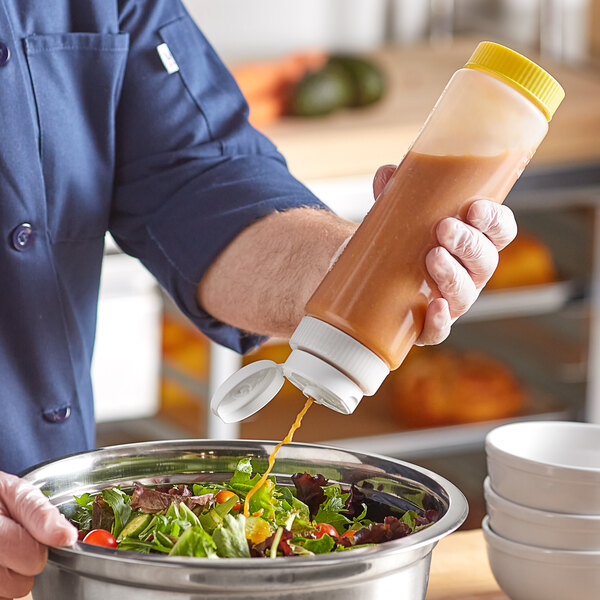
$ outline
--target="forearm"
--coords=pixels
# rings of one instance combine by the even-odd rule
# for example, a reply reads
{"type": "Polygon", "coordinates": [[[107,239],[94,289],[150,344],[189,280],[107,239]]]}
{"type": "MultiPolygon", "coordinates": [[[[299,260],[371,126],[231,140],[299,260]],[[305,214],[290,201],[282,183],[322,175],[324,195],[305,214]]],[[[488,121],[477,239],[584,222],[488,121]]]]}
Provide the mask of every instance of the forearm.
{"type": "Polygon", "coordinates": [[[198,301],[203,308],[215,318],[245,330],[270,336],[289,337],[303,315],[304,306],[326,273],[332,258],[339,247],[355,230],[357,226],[326,211],[309,208],[297,208],[285,212],[272,214],[254,223],[239,234],[225,249],[206,272],[198,287],[198,301]]]}

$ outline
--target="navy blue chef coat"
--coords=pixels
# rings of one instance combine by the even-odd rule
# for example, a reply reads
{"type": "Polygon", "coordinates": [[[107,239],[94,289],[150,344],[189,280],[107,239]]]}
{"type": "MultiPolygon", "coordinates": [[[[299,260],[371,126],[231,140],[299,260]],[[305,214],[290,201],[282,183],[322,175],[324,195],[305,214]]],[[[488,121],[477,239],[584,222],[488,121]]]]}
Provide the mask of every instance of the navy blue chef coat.
{"type": "Polygon", "coordinates": [[[0,469],[14,473],[41,461],[94,446],[94,426],[90,371],[104,235],[108,229],[123,249],[143,262],[197,326],[214,339],[243,353],[260,340],[216,321],[196,306],[195,287],[212,260],[246,225],[271,212],[301,205],[322,206],[291,174],[273,145],[247,123],[247,107],[234,81],[178,0],[0,0],[0,386],[0,469]],[[180,70],[169,75],[155,48],[166,42],[180,70]]]}

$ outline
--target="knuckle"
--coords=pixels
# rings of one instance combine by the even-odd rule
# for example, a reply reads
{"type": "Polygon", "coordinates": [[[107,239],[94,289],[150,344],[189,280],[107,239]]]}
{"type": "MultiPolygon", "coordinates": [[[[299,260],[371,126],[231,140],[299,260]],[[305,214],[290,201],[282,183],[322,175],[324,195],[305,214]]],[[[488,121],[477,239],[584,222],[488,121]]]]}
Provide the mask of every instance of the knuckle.
{"type": "Polygon", "coordinates": [[[469,210],[467,221],[474,227],[495,241],[500,240],[507,244],[516,236],[517,226],[513,211],[507,206],[490,201],[484,200],[474,202],[469,210]]]}
{"type": "Polygon", "coordinates": [[[451,253],[463,259],[476,262],[485,258],[485,252],[484,237],[482,233],[475,228],[469,226],[462,222],[455,219],[448,219],[440,224],[440,237],[447,246],[451,253]]]}
{"type": "Polygon", "coordinates": [[[458,297],[462,294],[463,287],[461,279],[457,275],[456,271],[453,271],[452,275],[445,281],[439,283],[438,286],[443,294],[445,296],[458,297]]]}
{"type": "Polygon", "coordinates": [[[496,234],[502,230],[503,221],[501,211],[496,209],[491,211],[490,212],[489,220],[487,229],[489,234],[496,234]]]}
{"type": "Polygon", "coordinates": [[[37,524],[48,519],[48,513],[54,512],[54,508],[40,490],[29,484],[21,481],[13,490],[12,500],[13,508],[12,512],[13,516],[18,522],[23,523],[34,520],[37,524]]]}
{"type": "Polygon", "coordinates": [[[496,205],[490,201],[486,200],[478,200],[472,204],[468,212],[467,220],[474,226],[482,231],[487,230],[491,219],[492,214],[496,205]]]}
{"type": "Polygon", "coordinates": [[[454,248],[458,250],[464,251],[470,244],[470,232],[460,223],[457,222],[453,224],[452,229],[453,236],[452,240],[454,248]]]}
{"type": "Polygon", "coordinates": [[[498,209],[494,213],[488,232],[490,238],[497,243],[507,244],[515,238],[517,230],[516,221],[512,212],[509,208],[502,206],[498,206],[498,209]]]}
{"type": "Polygon", "coordinates": [[[457,251],[459,251],[461,256],[472,261],[480,261],[484,256],[484,249],[478,235],[464,227],[464,231],[459,235],[457,251]]]}
{"type": "Polygon", "coordinates": [[[452,314],[456,315],[460,315],[467,311],[473,303],[475,299],[475,285],[467,285],[461,278],[457,277],[452,280],[447,286],[440,290],[448,302],[452,314]]]}

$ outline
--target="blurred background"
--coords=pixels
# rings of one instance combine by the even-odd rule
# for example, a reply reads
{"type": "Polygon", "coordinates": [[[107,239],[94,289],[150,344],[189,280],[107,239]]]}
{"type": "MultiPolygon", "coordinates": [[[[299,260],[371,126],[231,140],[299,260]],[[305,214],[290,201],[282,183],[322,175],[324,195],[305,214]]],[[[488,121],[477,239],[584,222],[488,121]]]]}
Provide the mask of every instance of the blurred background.
{"type": "MultiPolygon", "coordinates": [[[[186,0],[187,8],[235,76],[249,103],[251,122],[272,139],[287,158],[291,171],[342,216],[359,221],[372,205],[371,177],[379,165],[400,160],[452,73],[464,63],[480,39],[502,42],[540,62],[564,85],[567,95],[537,156],[506,201],[516,213],[521,232],[515,242],[502,254],[498,271],[471,311],[454,326],[450,338],[437,348],[415,348],[400,369],[390,375],[375,397],[365,398],[353,416],[343,416],[316,405],[311,409],[296,437],[297,441],[322,442],[397,457],[429,467],[457,484],[468,497],[472,510],[465,527],[479,527],[483,513],[482,482],[486,472],[483,444],[486,433],[495,426],[516,419],[570,419],[600,422],[600,44],[600,0],[265,0],[186,0]],[[343,58],[368,91],[360,105],[348,109],[346,84],[324,69],[332,56],[343,58]]],[[[125,255],[108,239],[103,269],[93,370],[99,445],[185,437],[283,439],[304,399],[289,383],[267,408],[241,424],[226,427],[211,415],[207,404],[213,389],[242,364],[265,358],[283,362],[290,350],[286,342],[274,340],[243,358],[206,340],[176,309],[137,261],[125,255]]]]}

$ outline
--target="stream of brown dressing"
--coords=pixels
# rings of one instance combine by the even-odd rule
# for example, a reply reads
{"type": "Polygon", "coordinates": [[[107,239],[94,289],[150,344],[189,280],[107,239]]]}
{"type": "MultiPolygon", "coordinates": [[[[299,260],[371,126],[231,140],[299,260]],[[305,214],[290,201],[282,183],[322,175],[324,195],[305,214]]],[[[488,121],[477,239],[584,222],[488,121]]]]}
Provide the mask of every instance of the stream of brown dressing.
{"type": "Polygon", "coordinates": [[[436,227],[443,218],[452,216],[464,219],[472,202],[483,198],[502,202],[527,163],[530,154],[526,152],[505,153],[494,156],[441,156],[422,154],[412,151],[406,155],[383,192],[335,264],[306,305],[306,314],[326,322],[350,335],[374,352],[393,370],[399,366],[422,331],[427,305],[435,298],[441,296],[438,289],[426,270],[425,259],[427,252],[437,246],[436,227]]]}
{"type": "Polygon", "coordinates": [[[249,503],[251,498],[256,492],[265,482],[268,476],[272,470],[275,462],[275,457],[282,445],[286,444],[291,442],[294,434],[300,426],[302,419],[314,401],[312,398],[308,398],[303,408],[298,414],[286,437],[279,443],[275,447],[268,459],[268,468],[257,483],[254,486],[247,494],[244,503],[244,508],[243,513],[245,517],[249,517],[250,515],[249,503]]]}

